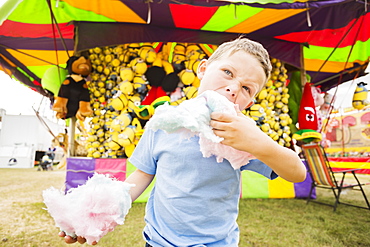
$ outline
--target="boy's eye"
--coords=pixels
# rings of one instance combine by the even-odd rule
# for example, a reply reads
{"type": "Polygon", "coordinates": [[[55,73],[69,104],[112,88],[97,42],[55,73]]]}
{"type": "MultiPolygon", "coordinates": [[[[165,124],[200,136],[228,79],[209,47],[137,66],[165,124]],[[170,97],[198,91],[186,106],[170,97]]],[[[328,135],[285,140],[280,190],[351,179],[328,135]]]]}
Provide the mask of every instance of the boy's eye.
{"type": "Polygon", "coordinates": [[[242,88],[249,92],[250,92],[250,88],[247,86],[243,86],[242,88]]]}
{"type": "Polygon", "coordinates": [[[232,72],[226,69],[223,71],[228,75],[232,77],[233,76],[232,72]]]}

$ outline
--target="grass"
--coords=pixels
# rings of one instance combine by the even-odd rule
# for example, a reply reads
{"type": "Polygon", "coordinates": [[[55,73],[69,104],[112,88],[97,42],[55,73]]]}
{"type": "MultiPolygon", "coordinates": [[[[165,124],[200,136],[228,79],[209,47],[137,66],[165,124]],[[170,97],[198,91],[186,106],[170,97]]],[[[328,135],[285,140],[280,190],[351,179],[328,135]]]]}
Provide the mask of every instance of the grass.
{"type": "MultiPolygon", "coordinates": [[[[306,204],[306,200],[294,199],[243,199],[240,203],[240,213],[238,221],[240,228],[240,246],[254,246],[289,247],[293,246],[306,247],[341,247],[370,246],[370,210],[359,209],[340,204],[336,212],[330,207],[324,205],[313,203],[306,204]]],[[[58,230],[54,225],[53,220],[43,208],[41,192],[50,187],[62,188],[65,180],[65,171],[36,171],[36,169],[12,169],[2,168],[0,172],[1,176],[0,185],[0,246],[19,247],[39,247],[80,246],[79,244],[67,245],[57,236],[58,230]]],[[[100,240],[98,246],[116,246],[141,247],[145,245],[141,235],[144,224],[143,220],[145,208],[145,203],[134,203],[124,225],[118,227],[100,240]]],[[[358,192],[349,191],[343,198],[347,197],[353,202],[360,203],[362,199],[358,192]]],[[[318,190],[318,199],[331,202],[332,198],[328,191],[318,190]]],[[[370,175],[361,175],[361,179],[370,180],[370,175]]],[[[366,187],[366,193],[370,198],[370,188],[366,187]]]]}

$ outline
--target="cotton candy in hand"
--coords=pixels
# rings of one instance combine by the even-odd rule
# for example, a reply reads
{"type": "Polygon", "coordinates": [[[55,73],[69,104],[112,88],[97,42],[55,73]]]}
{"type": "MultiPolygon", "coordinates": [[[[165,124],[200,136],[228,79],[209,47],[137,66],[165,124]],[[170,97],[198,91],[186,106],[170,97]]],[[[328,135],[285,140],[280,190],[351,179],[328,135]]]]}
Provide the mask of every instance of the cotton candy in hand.
{"type": "MultiPolygon", "coordinates": [[[[155,113],[146,125],[146,128],[151,129],[155,131],[161,129],[169,133],[181,131],[189,137],[199,133],[203,133],[205,137],[215,142],[221,142],[223,139],[214,134],[211,127],[209,126],[211,110],[207,104],[207,99],[219,93],[211,91],[207,91],[196,98],[185,101],[176,107],[165,104],[157,107],[155,113]]],[[[225,98],[231,105],[232,103],[225,98]]]]}
{"type": "Polygon", "coordinates": [[[214,91],[209,90],[199,95],[195,98],[185,101],[176,107],[165,104],[157,107],[155,113],[145,127],[154,131],[161,129],[169,133],[176,132],[182,132],[185,136],[189,137],[193,135],[199,135],[200,150],[204,157],[216,156],[217,162],[222,162],[224,158],[228,160],[234,169],[238,169],[243,165],[247,164],[253,156],[246,152],[241,151],[220,143],[224,139],[216,135],[215,135],[210,124],[210,116],[212,112],[218,112],[231,114],[235,116],[238,114],[235,109],[235,105],[222,95],[214,91]]]}
{"type": "Polygon", "coordinates": [[[106,175],[95,173],[84,185],[70,189],[65,195],[63,192],[52,187],[43,191],[44,202],[48,211],[54,220],[57,226],[68,235],[73,237],[78,236],[85,237],[88,244],[92,244],[94,241],[98,242],[104,235],[113,230],[118,225],[122,225],[127,214],[131,206],[130,188],[134,186],[125,182],[119,181],[106,175]]]}

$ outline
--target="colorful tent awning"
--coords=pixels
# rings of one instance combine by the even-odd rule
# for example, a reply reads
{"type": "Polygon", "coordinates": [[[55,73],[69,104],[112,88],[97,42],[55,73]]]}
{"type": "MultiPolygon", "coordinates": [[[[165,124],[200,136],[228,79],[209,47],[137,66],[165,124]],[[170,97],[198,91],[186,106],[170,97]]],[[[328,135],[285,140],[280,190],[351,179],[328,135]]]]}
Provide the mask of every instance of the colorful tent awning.
{"type": "Polygon", "coordinates": [[[131,42],[173,41],[218,44],[242,34],[263,44],[272,56],[298,68],[303,64],[315,85],[321,85],[323,92],[342,82],[364,74],[370,55],[370,3],[354,0],[285,1],[279,0],[242,1],[188,0],[177,1],[167,0],[144,1],[130,0],[108,0],[104,1],[94,0],[47,0],[43,1],[31,0],[23,0],[11,7],[5,5],[0,10],[6,18],[0,27],[0,68],[44,95],[47,93],[40,86],[41,79],[45,70],[54,65],[63,65],[74,51],[100,46],[114,45],[131,42]],[[304,58],[301,60],[302,49],[304,58]]]}

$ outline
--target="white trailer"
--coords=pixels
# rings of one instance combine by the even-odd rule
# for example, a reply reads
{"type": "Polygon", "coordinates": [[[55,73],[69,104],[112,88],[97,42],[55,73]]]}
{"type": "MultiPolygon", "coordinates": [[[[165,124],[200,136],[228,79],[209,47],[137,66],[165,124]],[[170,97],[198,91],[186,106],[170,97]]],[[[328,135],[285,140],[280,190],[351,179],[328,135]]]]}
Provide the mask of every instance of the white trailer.
{"type": "Polygon", "coordinates": [[[0,142],[0,168],[32,168],[34,165],[36,152],[43,152],[48,150],[51,146],[51,142],[54,137],[49,131],[48,127],[55,136],[59,133],[64,133],[65,127],[49,120],[43,118],[42,121],[35,115],[7,115],[3,114],[1,121],[0,142]]]}

